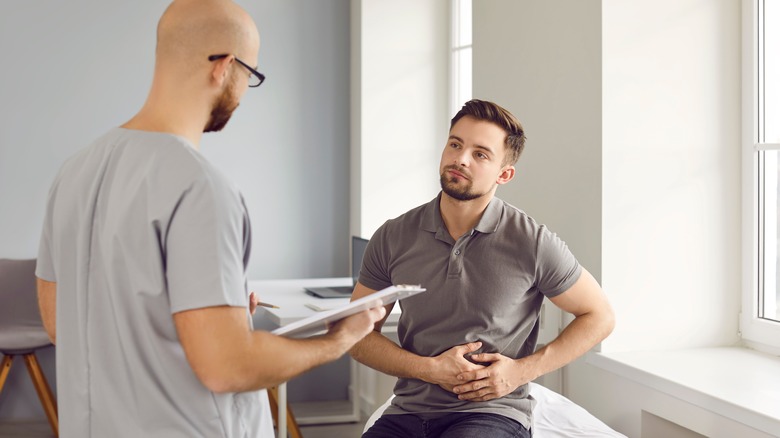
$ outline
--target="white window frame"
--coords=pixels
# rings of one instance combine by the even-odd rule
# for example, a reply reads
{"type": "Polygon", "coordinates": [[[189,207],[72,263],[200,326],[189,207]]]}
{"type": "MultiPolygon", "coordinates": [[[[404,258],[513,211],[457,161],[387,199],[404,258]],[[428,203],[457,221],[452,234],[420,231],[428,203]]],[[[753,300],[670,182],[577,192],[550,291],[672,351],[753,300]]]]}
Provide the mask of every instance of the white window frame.
{"type": "Polygon", "coordinates": [[[743,0],[742,21],[742,186],[742,281],[742,310],[740,316],[740,330],[742,339],[748,346],[780,354],[780,323],[759,317],[760,269],[759,251],[763,250],[763,245],[759,244],[759,221],[761,213],[759,209],[759,167],[758,158],[761,150],[780,150],[780,144],[759,143],[758,130],[759,113],[758,109],[759,83],[757,75],[758,69],[758,40],[759,24],[757,20],[760,0],[743,0]]]}
{"type": "Polygon", "coordinates": [[[451,13],[450,28],[450,94],[449,98],[450,116],[454,116],[461,108],[464,103],[472,97],[473,93],[473,87],[471,95],[467,96],[462,96],[460,92],[461,77],[460,64],[460,57],[464,50],[471,50],[473,61],[473,32],[470,44],[460,44],[459,37],[462,21],[462,15],[459,0],[450,0],[450,9],[451,13]]]}

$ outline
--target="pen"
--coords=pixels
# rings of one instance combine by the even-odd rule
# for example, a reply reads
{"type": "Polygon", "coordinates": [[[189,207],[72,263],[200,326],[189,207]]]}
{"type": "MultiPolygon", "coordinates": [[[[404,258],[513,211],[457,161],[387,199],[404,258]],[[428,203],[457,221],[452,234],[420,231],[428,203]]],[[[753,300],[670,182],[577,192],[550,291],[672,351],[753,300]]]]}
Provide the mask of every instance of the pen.
{"type": "MultiPolygon", "coordinates": [[[[280,307],[269,303],[260,302],[258,299],[257,304],[257,306],[260,306],[268,308],[280,309],[280,307]]],[[[256,296],[254,291],[251,291],[250,296],[250,297],[255,299],[256,296]]]]}
{"type": "Polygon", "coordinates": [[[279,309],[281,307],[271,304],[262,302],[258,302],[257,305],[269,308],[279,309]]]}

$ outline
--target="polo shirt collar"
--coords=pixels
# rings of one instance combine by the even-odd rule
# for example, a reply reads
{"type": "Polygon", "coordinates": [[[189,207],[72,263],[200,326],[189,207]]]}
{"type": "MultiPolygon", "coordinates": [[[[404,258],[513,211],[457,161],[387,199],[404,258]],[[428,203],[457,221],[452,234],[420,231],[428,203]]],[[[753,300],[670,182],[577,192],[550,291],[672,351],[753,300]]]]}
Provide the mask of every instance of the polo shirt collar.
{"type": "Polygon", "coordinates": [[[493,233],[498,229],[503,210],[503,202],[497,197],[493,196],[493,197],[486,208],[481,218],[475,227],[476,230],[482,233],[493,233]]]}
{"type": "MultiPolygon", "coordinates": [[[[479,221],[474,229],[482,233],[494,233],[498,228],[503,209],[503,202],[498,198],[494,196],[489,203],[479,221]]],[[[434,233],[445,229],[440,210],[440,200],[442,195],[440,191],[436,198],[431,201],[426,205],[421,224],[421,229],[434,233]]]]}

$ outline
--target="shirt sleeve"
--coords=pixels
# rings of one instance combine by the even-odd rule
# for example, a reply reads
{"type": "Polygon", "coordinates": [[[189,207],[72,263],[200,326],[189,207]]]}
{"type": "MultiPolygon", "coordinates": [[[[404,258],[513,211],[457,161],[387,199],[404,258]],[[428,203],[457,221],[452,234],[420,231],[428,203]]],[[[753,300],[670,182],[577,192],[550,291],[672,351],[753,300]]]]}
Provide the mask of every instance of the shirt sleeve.
{"type": "Polygon", "coordinates": [[[55,180],[49,192],[48,196],[46,210],[41,235],[36,263],[35,275],[40,279],[51,282],[56,282],[56,273],[54,267],[52,248],[52,218],[54,211],[54,202],[56,195],[58,180],[55,180]]]}
{"type": "Polygon", "coordinates": [[[386,234],[387,223],[377,230],[369,241],[364,254],[359,276],[359,282],[370,289],[375,290],[381,290],[392,285],[391,277],[388,271],[389,250],[388,243],[386,239],[386,234]]]}
{"type": "Polygon", "coordinates": [[[193,309],[223,305],[241,307],[247,306],[246,275],[246,266],[248,262],[249,220],[241,195],[221,178],[206,174],[196,180],[182,195],[173,214],[168,228],[163,250],[166,266],[166,277],[172,313],[193,309]]]}
{"type": "Polygon", "coordinates": [[[565,243],[554,233],[550,231],[547,227],[542,225],[539,230],[537,236],[536,277],[536,285],[539,291],[549,298],[559,295],[567,290],[579,279],[582,269],[578,262],[565,243]]]}

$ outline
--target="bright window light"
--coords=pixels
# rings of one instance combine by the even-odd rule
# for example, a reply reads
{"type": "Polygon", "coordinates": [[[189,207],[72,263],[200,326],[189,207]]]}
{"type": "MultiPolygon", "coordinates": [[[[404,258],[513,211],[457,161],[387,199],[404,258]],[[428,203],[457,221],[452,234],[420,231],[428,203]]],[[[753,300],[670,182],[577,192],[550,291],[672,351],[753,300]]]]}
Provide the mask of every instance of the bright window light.
{"type": "Polygon", "coordinates": [[[758,233],[759,275],[757,305],[759,318],[780,322],[780,259],[778,255],[780,251],[780,176],[780,0],[759,0],[757,7],[757,51],[756,80],[757,124],[755,146],[758,163],[758,233]]]}
{"type": "Polygon", "coordinates": [[[452,0],[451,5],[452,9],[451,56],[450,66],[451,70],[450,103],[450,114],[454,116],[464,103],[472,98],[472,0],[452,0]]]}

